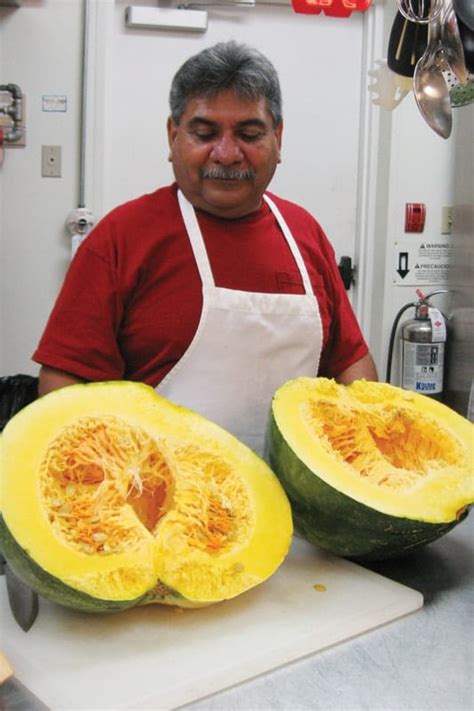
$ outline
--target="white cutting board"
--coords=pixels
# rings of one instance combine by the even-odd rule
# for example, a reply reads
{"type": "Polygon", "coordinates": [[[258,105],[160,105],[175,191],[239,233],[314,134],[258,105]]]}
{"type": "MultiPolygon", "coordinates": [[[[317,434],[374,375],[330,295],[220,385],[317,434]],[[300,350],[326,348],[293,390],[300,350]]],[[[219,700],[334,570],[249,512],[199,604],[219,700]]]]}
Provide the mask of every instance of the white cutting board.
{"type": "Polygon", "coordinates": [[[10,612],[4,582],[0,588],[2,645],[20,680],[52,709],[79,711],[133,709],[171,709],[198,699],[384,624],[422,607],[423,598],[420,593],[347,561],[324,553],[303,541],[295,538],[290,554],[274,576],[261,585],[235,599],[206,608],[179,612],[162,606],[147,606],[108,616],[77,613],[41,600],[38,618],[27,634],[15,624],[10,612]],[[325,591],[315,590],[314,585],[325,586],[325,591]]]}

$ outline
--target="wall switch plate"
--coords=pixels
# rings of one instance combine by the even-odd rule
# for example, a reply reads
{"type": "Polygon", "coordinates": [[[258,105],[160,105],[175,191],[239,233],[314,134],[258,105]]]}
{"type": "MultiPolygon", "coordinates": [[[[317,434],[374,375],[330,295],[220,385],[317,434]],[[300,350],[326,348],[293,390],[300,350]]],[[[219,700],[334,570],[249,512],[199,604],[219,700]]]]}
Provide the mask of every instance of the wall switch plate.
{"type": "Polygon", "coordinates": [[[61,177],[61,146],[43,145],[42,148],[42,154],[41,171],[42,177],[61,177]]]}
{"type": "Polygon", "coordinates": [[[452,228],[452,206],[443,206],[441,214],[441,234],[451,234],[452,228]]]}

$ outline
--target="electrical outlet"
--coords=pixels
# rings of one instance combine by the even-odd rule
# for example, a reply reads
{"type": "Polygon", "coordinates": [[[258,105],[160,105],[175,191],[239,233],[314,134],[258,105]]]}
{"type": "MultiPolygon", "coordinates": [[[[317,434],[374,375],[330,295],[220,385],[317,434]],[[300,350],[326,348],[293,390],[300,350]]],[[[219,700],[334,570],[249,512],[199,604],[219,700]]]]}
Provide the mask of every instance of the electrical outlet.
{"type": "Polygon", "coordinates": [[[441,220],[441,234],[451,234],[452,226],[452,206],[446,206],[442,207],[441,220]]]}
{"type": "Polygon", "coordinates": [[[41,165],[42,173],[41,171],[42,177],[61,177],[61,146],[43,145],[42,148],[42,161],[41,165]]]}

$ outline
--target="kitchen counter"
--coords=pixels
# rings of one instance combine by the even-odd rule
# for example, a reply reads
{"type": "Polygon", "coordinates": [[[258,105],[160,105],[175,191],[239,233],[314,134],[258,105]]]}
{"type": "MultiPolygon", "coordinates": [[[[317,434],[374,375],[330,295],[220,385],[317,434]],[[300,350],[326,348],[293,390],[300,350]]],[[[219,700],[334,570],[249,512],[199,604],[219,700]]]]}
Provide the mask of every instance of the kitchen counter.
{"type": "Polygon", "coordinates": [[[466,520],[446,536],[403,559],[369,565],[371,570],[420,591],[424,596],[424,607],[413,614],[347,642],[304,659],[244,684],[183,708],[191,711],[474,711],[474,515],[472,510],[466,520]]]}
{"type": "MultiPolygon", "coordinates": [[[[472,711],[474,707],[474,515],[472,511],[467,520],[443,538],[403,559],[369,565],[371,570],[417,590],[424,594],[424,607],[415,613],[356,638],[298,661],[223,692],[183,707],[184,711],[402,711],[472,711]]],[[[32,699],[21,703],[18,692],[8,693],[3,689],[0,693],[0,709],[7,711],[42,711],[45,707],[32,699]]]]}

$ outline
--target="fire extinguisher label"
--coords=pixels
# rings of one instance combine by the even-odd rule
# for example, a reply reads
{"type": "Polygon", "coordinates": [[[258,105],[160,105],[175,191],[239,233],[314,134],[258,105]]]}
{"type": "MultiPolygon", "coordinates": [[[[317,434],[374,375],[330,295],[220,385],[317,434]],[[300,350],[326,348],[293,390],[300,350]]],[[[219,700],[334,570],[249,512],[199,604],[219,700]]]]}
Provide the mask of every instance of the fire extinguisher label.
{"type": "Polygon", "coordinates": [[[432,342],[445,342],[447,336],[445,319],[441,312],[437,308],[429,307],[428,311],[428,315],[431,323],[432,333],[432,342]]]}
{"type": "Polygon", "coordinates": [[[423,394],[437,394],[442,392],[443,386],[443,376],[445,345],[444,343],[425,343],[423,344],[412,342],[403,341],[403,354],[402,387],[406,389],[413,390],[423,394]]]}

